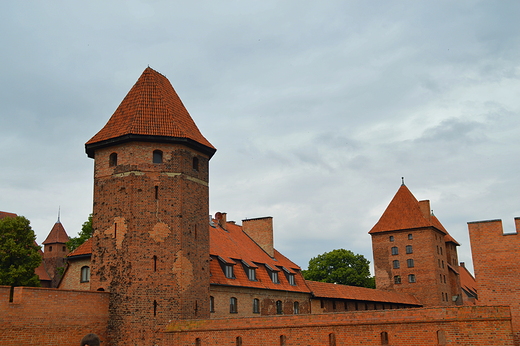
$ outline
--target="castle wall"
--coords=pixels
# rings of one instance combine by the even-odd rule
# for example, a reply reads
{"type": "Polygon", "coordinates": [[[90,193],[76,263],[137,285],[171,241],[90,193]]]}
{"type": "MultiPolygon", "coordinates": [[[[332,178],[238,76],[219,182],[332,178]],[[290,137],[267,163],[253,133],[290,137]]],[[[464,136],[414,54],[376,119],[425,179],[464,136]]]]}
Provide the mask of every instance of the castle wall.
{"type": "Polygon", "coordinates": [[[390,345],[452,345],[463,346],[486,345],[514,345],[511,328],[511,315],[508,307],[453,307],[355,312],[312,315],[302,315],[250,318],[179,321],[170,325],[164,337],[163,345],[249,345],[253,346],[280,345],[347,345],[351,346],[390,345]],[[388,341],[384,342],[385,334],[388,341]]]}
{"type": "MultiPolygon", "coordinates": [[[[520,253],[520,235],[516,233],[504,234],[501,219],[477,222],[468,222],[477,289],[478,297],[477,305],[510,305],[513,318],[513,325],[516,341],[520,346],[520,268],[517,263],[520,253]]],[[[520,231],[520,218],[515,218],[516,231],[520,231]]]]}
{"type": "Polygon", "coordinates": [[[97,333],[102,340],[106,340],[107,334],[109,294],[105,292],[92,292],[23,287],[18,287],[14,289],[13,301],[9,303],[10,287],[0,285],[0,344],[7,346],[34,345],[49,346],[77,346],[82,337],[88,333],[97,333]]]}

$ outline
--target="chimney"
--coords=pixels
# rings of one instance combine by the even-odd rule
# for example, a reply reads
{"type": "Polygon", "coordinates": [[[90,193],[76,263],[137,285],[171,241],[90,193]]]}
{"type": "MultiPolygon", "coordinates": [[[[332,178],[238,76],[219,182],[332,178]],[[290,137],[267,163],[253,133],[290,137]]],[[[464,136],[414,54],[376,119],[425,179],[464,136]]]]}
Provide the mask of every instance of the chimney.
{"type": "Polygon", "coordinates": [[[422,213],[425,218],[429,221],[431,221],[431,216],[430,201],[428,200],[422,200],[424,201],[419,201],[419,206],[422,213]]]}
{"type": "Polygon", "coordinates": [[[260,218],[242,220],[242,225],[243,231],[265,251],[269,256],[274,257],[273,230],[273,226],[272,217],[264,217],[260,218]]]}
{"type": "Polygon", "coordinates": [[[215,218],[217,221],[219,226],[226,230],[227,214],[228,213],[222,212],[218,212],[215,214],[215,218]]]}

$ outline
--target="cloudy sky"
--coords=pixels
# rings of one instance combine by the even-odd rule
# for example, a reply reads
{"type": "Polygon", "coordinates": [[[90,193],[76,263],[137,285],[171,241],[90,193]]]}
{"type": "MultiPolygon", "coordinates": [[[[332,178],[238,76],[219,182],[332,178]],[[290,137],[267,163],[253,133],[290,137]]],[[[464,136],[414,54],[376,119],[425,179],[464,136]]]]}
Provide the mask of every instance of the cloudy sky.
{"type": "Polygon", "coordinates": [[[71,237],[76,235],[92,209],[93,161],[84,153],[84,143],[102,128],[147,65],[168,77],[203,134],[218,149],[210,165],[210,212],[228,212],[228,221],[273,215],[276,248],[304,268],[311,257],[336,248],[350,249],[372,260],[369,230],[375,224],[401,184],[401,176],[417,199],[429,199],[435,214],[460,244],[460,261],[472,262],[466,222],[502,218],[506,230],[513,231],[513,218],[520,215],[520,116],[520,4],[516,1],[262,1],[192,2],[131,0],[127,1],[5,1],[0,4],[0,209],[28,217],[41,244],[56,221],[60,206],[62,223],[71,237]]]}

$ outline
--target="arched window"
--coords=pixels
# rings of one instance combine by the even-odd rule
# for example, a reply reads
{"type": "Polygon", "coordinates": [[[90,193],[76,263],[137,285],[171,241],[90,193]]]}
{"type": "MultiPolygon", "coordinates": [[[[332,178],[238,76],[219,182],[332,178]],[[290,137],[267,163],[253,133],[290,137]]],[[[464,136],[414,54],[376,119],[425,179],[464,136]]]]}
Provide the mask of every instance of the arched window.
{"type": "Polygon", "coordinates": [[[392,247],[391,250],[392,255],[398,255],[398,248],[396,247],[392,247]]]}
{"type": "Polygon", "coordinates": [[[408,268],[413,268],[414,266],[414,260],[412,259],[407,259],[407,264],[408,268]]]}
{"type": "Polygon", "coordinates": [[[276,300],[276,313],[279,314],[283,314],[283,308],[282,301],[278,300],[277,302],[276,300]]]}
{"type": "Polygon", "coordinates": [[[210,296],[210,312],[213,312],[211,313],[215,312],[215,310],[214,297],[212,296],[210,296]]]}
{"type": "Polygon", "coordinates": [[[389,344],[388,333],[386,332],[381,332],[381,345],[387,345],[389,344]]]}
{"type": "Polygon", "coordinates": [[[329,336],[329,346],[336,346],[336,338],[334,333],[330,333],[329,336]]]}
{"type": "Polygon", "coordinates": [[[293,312],[294,314],[298,314],[300,313],[299,308],[299,301],[298,303],[297,301],[293,303],[293,312]]]}
{"type": "Polygon", "coordinates": [[[158,164],[163,163],[163,152],[160,150],[157,150],[153,151],[153,162],[154,164],[158,164]]]}
{"type": "Polygon", "coordinates": [[[260,313],[260,303],[259,299],[255,298],[254,300],[253,298],[253,313],[260,313]]]}
{"type": "Polygon", "coordinates": [[[112,167],[117,165],[117,153],[111,153],[109,157],[109,166],[112,167]]]}
{"type": "Polygon", "coordinates": [[[81,269],[81,273],[80,282],[88,282],[90,279],[90,270],[89,266],[83,266],[81,269]]]}
{"type": "Polygon", "coordinates": [[[230,300],[230,313],[236,313],[238,312],[238,308],[237,306],[238,302],[236,297],[231,297],[230,300]]]}
{"type": "Polygon", "coordinates": [[[193,164],[193,170],[198,171],[199,169],[199,159],[197,157],[193,157],[192,166],[193,164]]]}
{"type": "Polygon", "coordinates": [[[236,346],[242,346],[242,338],[239,336],[237,336],[236,339],[236,346]]]}
{"type": "Polygon", "coordinates": [[[393,263],[393,267],[394,269],[398,269],[400,268],[400,264],[399,260],[394,260],[393,263]]]}
{"type": "Polygon", "coordinates": [[[285,346],[286,344],[286,336],[284,335],[280,335],[280,346],[285,346]]]}
{"type": "Polygon", "coordinates": [[[195,340],[195,344],[196,346],[200,346],[202,345],[201,340],[200,338],[196,338],[195,340]]]}
{"type": "Polygon", "coordinates": [[[413,253],[413,249],[412,245],[407,245],[406,248],[406,253],[409,254],[413,253]]]}

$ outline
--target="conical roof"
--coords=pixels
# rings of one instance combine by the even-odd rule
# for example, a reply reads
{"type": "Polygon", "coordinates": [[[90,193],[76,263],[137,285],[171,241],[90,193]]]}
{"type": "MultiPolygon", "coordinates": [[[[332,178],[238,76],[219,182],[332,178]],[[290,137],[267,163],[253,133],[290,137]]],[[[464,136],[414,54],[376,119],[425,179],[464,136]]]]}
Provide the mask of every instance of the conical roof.
{"type": "Polygon", "coordinates": [[[211,144],[201,133],[172,86],[166,77],[151,68],[147,67],[106,124],[99,132],[86,143],[86,151],[88,156],[93,158],[96,149],[130,141],[145,141],[183,143],[207,154],[211,157],[216,150],[211,144]]]}
{"type": "Polygon", "coordinates": [[[374,227],[370,230],[369,234],[391,231],[417,228],[428,227],[432,226],[438,229],[443,233],[447,233],[444,228],[436,218],[426,218],[424,214],[421,210],[419,201],[414,196],[406,186],[407,185],[402,184],[392,200],[379,220],[374,227]]]}
{"type": "Polygon", "coordinates": [[[60,221],[59,221],[54,224],[54,225],[49,234],[45,240],[42,244],[49,244],[60,243],[64,244],[69,241],[69,237],[60,221]]]}

